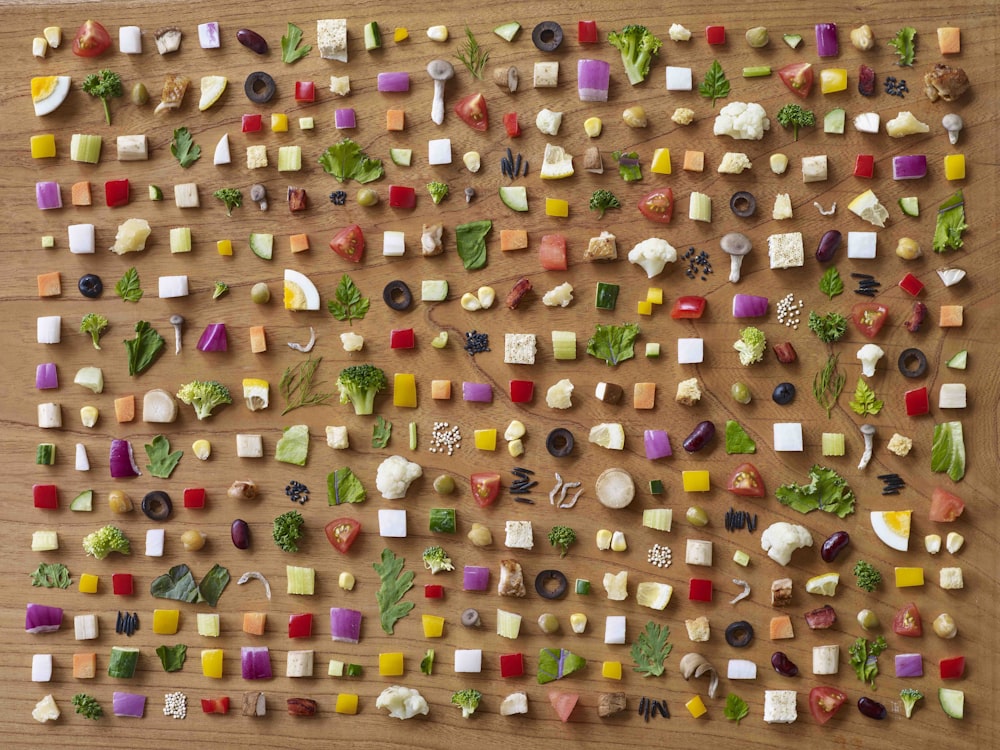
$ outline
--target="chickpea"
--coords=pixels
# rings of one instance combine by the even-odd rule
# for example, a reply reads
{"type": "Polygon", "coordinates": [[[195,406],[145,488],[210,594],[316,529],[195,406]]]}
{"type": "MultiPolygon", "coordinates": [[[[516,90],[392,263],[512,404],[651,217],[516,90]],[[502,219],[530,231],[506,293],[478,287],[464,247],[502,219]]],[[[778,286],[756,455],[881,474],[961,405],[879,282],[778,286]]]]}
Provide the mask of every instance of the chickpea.
{"type": "Polygon", "coordinates": [[[198,530],[191,529],[184,532],[181,536],[181,543],[186,551],[197,551],[204,547],[206,540],[206,536],[198,530]]]}
{"type": "Polygon", "coordinates": [[[112,490],[108,496],[108,504],[111,512],[120,514],[129,512],[134,509],[134,504],[128,494],[121,490],[112,490]]]}
{"type": "Polygon", "coordinates": [[[634,105],[624,110],[622,114],[623,121],[630,127],[635,128],[643,128],[647,126],[648,122],[644,108],[640,105],[634,105]]]}
{"type": "Polygon", "coordinates": [[[915,239],[903,237],[899,239],[895,252],[898,257],[905,260],[912,260],[921,257],[922,253],[922,249],[915,239]]]}
{"type": "Polygon", "coordinates": [[[759,48],[767,46],[769,39],[769,34],[766,27],[758,26],[748,30],[745,35],[746,40],[749,46],[753,48],[759,48]]]}
{"type": "Polygon", "coordinates": [[[493,542],[492,534],[487,526],[474,522],[468,534],[468,537],[471,543],[478,547],[482,547],[489,546],[493,542]]]}
{"type": "Polygon", "coordinates": [[[559,628],[559,623],[557,617],[551,613],[544,613],[538,617],[538,624],[543,633],[550,634],[555,633],[559,628]]]}
{"type": "Polygon", "coordinates": [[[956,622],[950,614],[946,613],[942,613],[935,618],[933,625],[933,629],[936,635],[945,639],[951,639],[956,637],[958,631],[956,622]]]}
{"type": "Polygon", "coordinates": [[[854,29],[850,33],[851,44],[857,49],[864,51],[872,49],[875,43],[872,29],[869,25],[865,24],[854,29]]]}

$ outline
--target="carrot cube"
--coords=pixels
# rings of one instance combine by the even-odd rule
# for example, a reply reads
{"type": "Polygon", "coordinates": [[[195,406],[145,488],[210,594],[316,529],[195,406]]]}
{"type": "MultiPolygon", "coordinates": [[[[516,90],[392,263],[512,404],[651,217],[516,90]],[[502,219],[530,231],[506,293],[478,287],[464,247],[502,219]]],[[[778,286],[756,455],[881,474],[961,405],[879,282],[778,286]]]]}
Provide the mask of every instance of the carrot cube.
{"type": "Polygon", "coordinates": [[[252,326],[250,329],[250,337],[251,353],[261,353],[267,351],[267,347],[264,326],[252,326]]]}
{"type": "Polygon", "coordinates": [[[941,27],[936,30],[941,55],[952,54],[958,54],[961,50],[961,45],[960,28],[956,27],[941,27]]]}
{"type": "Polygon", "coordinates": [[[38,293],[39,297],[44,297],[57,296],[61,295],[61,277],[60,272],[56,271],[37,275],[37,279],[38,293]]]}
{"type": "Polygon", "coordinates": [[[940,309],[940,327],[962,327],[964,320],[964,307],[960,305],[942,305],[940,309]]]}
{"type": "Polygon", "coordinates": [[[431,380],[431,398],[438,400],[450,400],[451,396],[451,380],[431,380]]]}
{"type": "Polygon", "coordinates": [[[769,630],[770,640],[789,639],[794,638],[794,634],[792,622],[790,616],[786,615],[771,617],[769,630]]]}
{"type": "Polygon", "coordinates": [[[703,151],[689,151],[685,151],[683,163],[683,171],[703,172],[704,168],[705,155],[703,151]]]}
{"type": "Polygon", "coordinates": [[[115,399],[114,406],[116,418],[119,423],[126,423],[135,420],[135,398],[133,394],[132,394],[115,399]]]}
{"type": "Polygon", "coordinates": [[[392,109],[386,110],[386,129],[389,131],[403,131],[405,128],[405,114],[404,110],[392,109]]]}
{"type": "Polygon", "coordinates": [[[73,184],[71,190],[71,203],[75,206],[92,206],[91,185],[89,181],[82,181],[73,184]]]}
{"type": "Polygon", "coordinates": [[[526,230],[501,230],[500,237],[500,241],[501,251],[505,252],[514,250],[525,249],[528,247],[528,236],[526,230]]]}
{"type": "Polygon", "coordinates": [[[265,632],[266,620],[266,613],[260,612],[245,612],[243,616],[243,623],[242,628],[243,632],[252,635],[262,636],[265,632]]]}
{"type": "Polygon", "coordinates": [[[633,405],[634,409],[653,409],[655,402],[656,383],[652,382],[642,382],[634,384],[633,405]]]}
{"type": "Polygon", "coordinates": [[[73,677],[77,679],[91,679],[96,677],[96,653],[73,653],[73,677]]]}
{"type": "Polygon", "coordinates": [[[309,250],[309,238],[307,234],[296,234],[289,237],[290,251],[293,254],[309,250]]]}

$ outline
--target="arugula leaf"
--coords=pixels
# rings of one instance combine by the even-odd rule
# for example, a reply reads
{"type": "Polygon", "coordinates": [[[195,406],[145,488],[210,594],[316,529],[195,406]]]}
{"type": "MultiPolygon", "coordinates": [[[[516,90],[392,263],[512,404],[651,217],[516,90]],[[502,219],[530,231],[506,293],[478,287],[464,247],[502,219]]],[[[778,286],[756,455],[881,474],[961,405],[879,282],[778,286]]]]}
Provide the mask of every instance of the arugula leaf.
{"type": "Polygon", "coordinates": [[[173,131],[173,137],[170,148],[171,153],[178,161],[182,168],[187,168],[193,165],[201,156],[201,148],[193,142],[193,137],[187,127],[181,127],[173,131]]]}
{"type": "Polygon", "coordinates": [[[820,315],[812,310],[809,315],[808,324],[809,329],[824,343],[833,343],[843,337],[847,329],[847,321],[846,317],[836,312],[830,312],[825,315],[820,315]]]}
{"type": "Polygon", "coordinates": [[[931,468],[932,472],[947,472],[949,477],[956,482],[960,481],[964,476],[965,471],[966,455],[964,440],[963,427],[961,421],[951,421],[935,425],[932,439],[931,468]]]}
{"type": "Polygon", "coordinates": [[[954,249],[959,249],[963,247],[962,233],[968,228],[965,218],[963,193],[961,189],[940,205],[936,217],[936,223],[932,246],[934,252],[942,253],[954,249]]]}
{"type": "Polygon", "coordinates": [[[844,479],[835,471],[819,465],[812,465],[809,474],[809,484],[799,485],[793,482],[779,486],[775,492],[777,499],[783,504],[802,513],[808,513],[817,509],[836,514],[841,519],[854,512],[855,495],[844,479]]]}
{"type": "Polygon", "coordinates": [[[486,266],[487,258],[486,237],[492,229],[492,222],[488,219],[458,225],[455,229],[455,237],[457,253],[461,259],[466,270],[477,270],[486,266]]]}
{"type": "Polygon", "coordinates": [[[370,309],[370,299],[363,296],[358,288],[349,275],[344,274],[337,287],[334,300],[328,301],[328,311],[339,321],[347,321],[350,325],[354,319],[362,320],[370,309]]]}
{"type": "Polygon", "coordinates": [[[756,453],[756,446],[755,442],[748,434],[742,426],[735,420],[727,420],[725,430],[725,445],[727,454],[752,454],[756,453]]]}
{"type": "Polygon", "coordinates": [[[844,289],[844,285],[842,280],[836,267],[831,266],[823,274],[819,282],[819,290],[828,296],[831,300],[836,296],[843,293],[844,289]]]}
{"type": "Polygon", "coordinates": [[[127,353],[129,375],[134,376],[140,374],[149,368],[165,345],[163,337],[145,321],[138,321],[134,329],[137,337],[124,340],[127,353]]]}
{"type": "Polygon", "coordinates": [[[738,725],[741,719],[745,718],[749,712],[749,708],[746,702],[734,693],[730,693],[727,697],[724,709],[724,714],[727,719],[735,721],[738,725]]]}
{"type": "Polygon", "coordinates": [[[68,568],[64,565],[60,563],[46,563],[42,562],[35,571],[31,573],[32,585],[38,587],[67,589],[72,582],[68,568]]]}
{"type": "Polygon", "coordinates": [[[326,172],[334,177],[342,183],[352,178],[362,184],[379,179],[384,175],[384,171],[381,160],[369,158],[361,149],[359,145],[349,138],[345,138],[340,143],[330,146],[320,157],[318,161],[326,172]]]}
{"type": "Polygon", "coordinates": [[[115,284],[115,293],[124,301],[137,303],[142,297],[144,293],[141,288],[139,275],[136,267],[132,267],[127,270],[119,281],[115,284]]]}
{"type": "Polygon", "coordinates": [[[161,645],[156,648],[156,652],[160,659],[162,665],[165,672],[173,672],[180,671],[186,659],[187,646],[184,644],[177,644],[173,646],[161,645]]]}
{"type": "Polygon", "coordinates": [[[860,637],[849,648],[850,657],[849,661],[856,673],[859,680],[870,684],[873,689],[875,688],[875,678],[878,674],[877,656],[888,647],[884,636],[880,635],[870,643],[864,638],[860,637]]]}
{"type": "Polygon", "coordinates": [[[596,325],[594,334],[588,342],[587,353],[599,359],[603,359],[608,365],[615,365],[634,357],[634,341],[639,332],[639,326],[633,322],[620,325],[596,325]]]}
{"type": "Polygon", "coordinates": [[[617,163],[620,175],[625,182],[629,182],[642,180],[641,166],[639,162],[639,155],[637,151],[626,152],[622,151],[613,151],[612,156],[613,160],[617,163]]]}
{"type": "Polygon", "coordinates": [[[406,602],[401,599],[413,586],[414,572],[402,570],[406,559],[396,556],[392,549],[384,548],[381,554],[381,562],[373,563],[373,568],[380,577],[381,585],[376,594],[380,615],[380,620],[383,631],[392,636],[395,623],[410,612],[415,605],[411,602],[406,602]]]}
{"type": "Polygon", "coordinates": [[[343,467],[329,474],[327,478],[328,492],[328,502],[331,506],[343,503],[360,503],[365,501],[367,497],[365,489],[360,480],[349,467],[343,467]]]}
{"type": "Polygon", "coordinates": [[[711,66],[705,76],[703,82],[699,84],[699,93],[704,97],[711,98],[713,108],[717,99],[728,96],[730,89],[730,85],[718,60],[714,60],[711,66]]]}
{"type": "Polygon", "coordinates": [[[664,662],[672,649],[672,645],[668,641],[670,631],[668,625],[661,626],[650,620],[630,649],[630,654],[636,665],[633,669],[645,677],[662,675],[665,669],[664,662]]]}
{"type": "Polygon", "coordinates": [[[152,476],[164,479],[168,479],[183,455],[183,451],[178,450],[171,453],[169,440],[162,434],[154,437],[151,443],[144,446],[150,463],[146,467],[152,476]]]}
{"type": "Polygon", "coordinates": [[[876,395],[873,389],[864,381],[863,377],[859,377],[854,396],[849,405],[854,412],[860,416],[877,415],[881,410],[884,405],[884,401],[877,399],[876,395]]]}
{"type": "Polygon", "coordinates": [[[903,26],[896,34],[893,38],[889,40],[888,45],[894,48],[898,58],[897,65],[911,67],[915,58],[915,40],[917,33],[915,27],[903,26]]]}
{"type": "Polygon", "coordinates": [[[287,33],[281,39],[282,61],[289,64],[293,63],[309,54],[312,49],[312,45],[307,45],[300,48],[299,45],[302,39],[303,33],[301,28],[291,22],[287,22],[287,33]]]}
{"type": "Polygon", "coordinates": [[[372,448],[385,448],[389,441],[392,429],[392,423],[379,414],[373,427],[372,444],[372,448]]]}

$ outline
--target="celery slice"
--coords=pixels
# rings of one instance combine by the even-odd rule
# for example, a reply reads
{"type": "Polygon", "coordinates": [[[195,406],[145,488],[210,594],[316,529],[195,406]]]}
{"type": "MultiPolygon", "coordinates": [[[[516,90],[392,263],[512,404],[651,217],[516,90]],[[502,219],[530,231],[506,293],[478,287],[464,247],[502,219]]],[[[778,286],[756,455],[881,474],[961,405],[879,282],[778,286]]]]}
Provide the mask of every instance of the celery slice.
{"type": "Polygon", "coordinates": [[[690,197],[689,214],[689,218],[694,221],[711,222],[712,218],[712,204],[710,195],[697,192],[692,192],[690,197]]]}
{"type": "Polygon", "coordinates": [[[556,360],[576,360],[576,335],[575,331],[554,331],[552,333],[552,347],[553,355],[556,360]]]}
{"type": "Polygon", "coordinates": [[[672,525],[672,509],[666,508],[652,508],[643,510],[642,525],[645,527],[660,531],[670,532],[672,525]]]}
{"type": "Polygon", "coordinates": [[[770,66],[760,65],[762,66],[752,66],[743,68],[742,74],[743,78],[761,77],[771,76],[772,71],[770,66]]]}
{"type": "Polygon", "coordinates": [[[286,567],[287,585],[287,593],[297,595],[313,595],[315,590],[315,569],[311,568],[287,565],[286,567]]]}
{"type": "Polygon", "coordinates": [[[497,636],[514,640],[518,637],[522,619],[520,614],[497,609],[497,636]]]}
{"type": "Polygon", "coordinates": [[[822,456],[845,456],[845,437],[843,433],[829,433],[823,432],[821,440],[822,456]]]}

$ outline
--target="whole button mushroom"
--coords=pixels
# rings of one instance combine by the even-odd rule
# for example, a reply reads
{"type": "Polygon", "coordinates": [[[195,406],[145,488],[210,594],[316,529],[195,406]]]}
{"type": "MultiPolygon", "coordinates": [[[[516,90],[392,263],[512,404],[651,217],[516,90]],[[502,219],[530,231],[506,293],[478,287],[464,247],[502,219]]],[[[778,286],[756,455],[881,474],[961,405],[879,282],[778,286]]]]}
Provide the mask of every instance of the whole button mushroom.
{"type": "Polygon", "coordinates": [[[950,144],[954,145],[957,144],[960,132],[964,126],[964,122],[960,115],[953,113],[945,115],[942,119],[942,126],[948,132],[950,144]]]}
{"type": "Polygon", "coordinates": [[[740,279],[743,257],[751,251],[752,245],[748,236],[738,232],[730,232],[723,236],[720,241],[720,246],[722,250],[731,256],[731,267],[729,281],[736,284],[740,279]]]}

